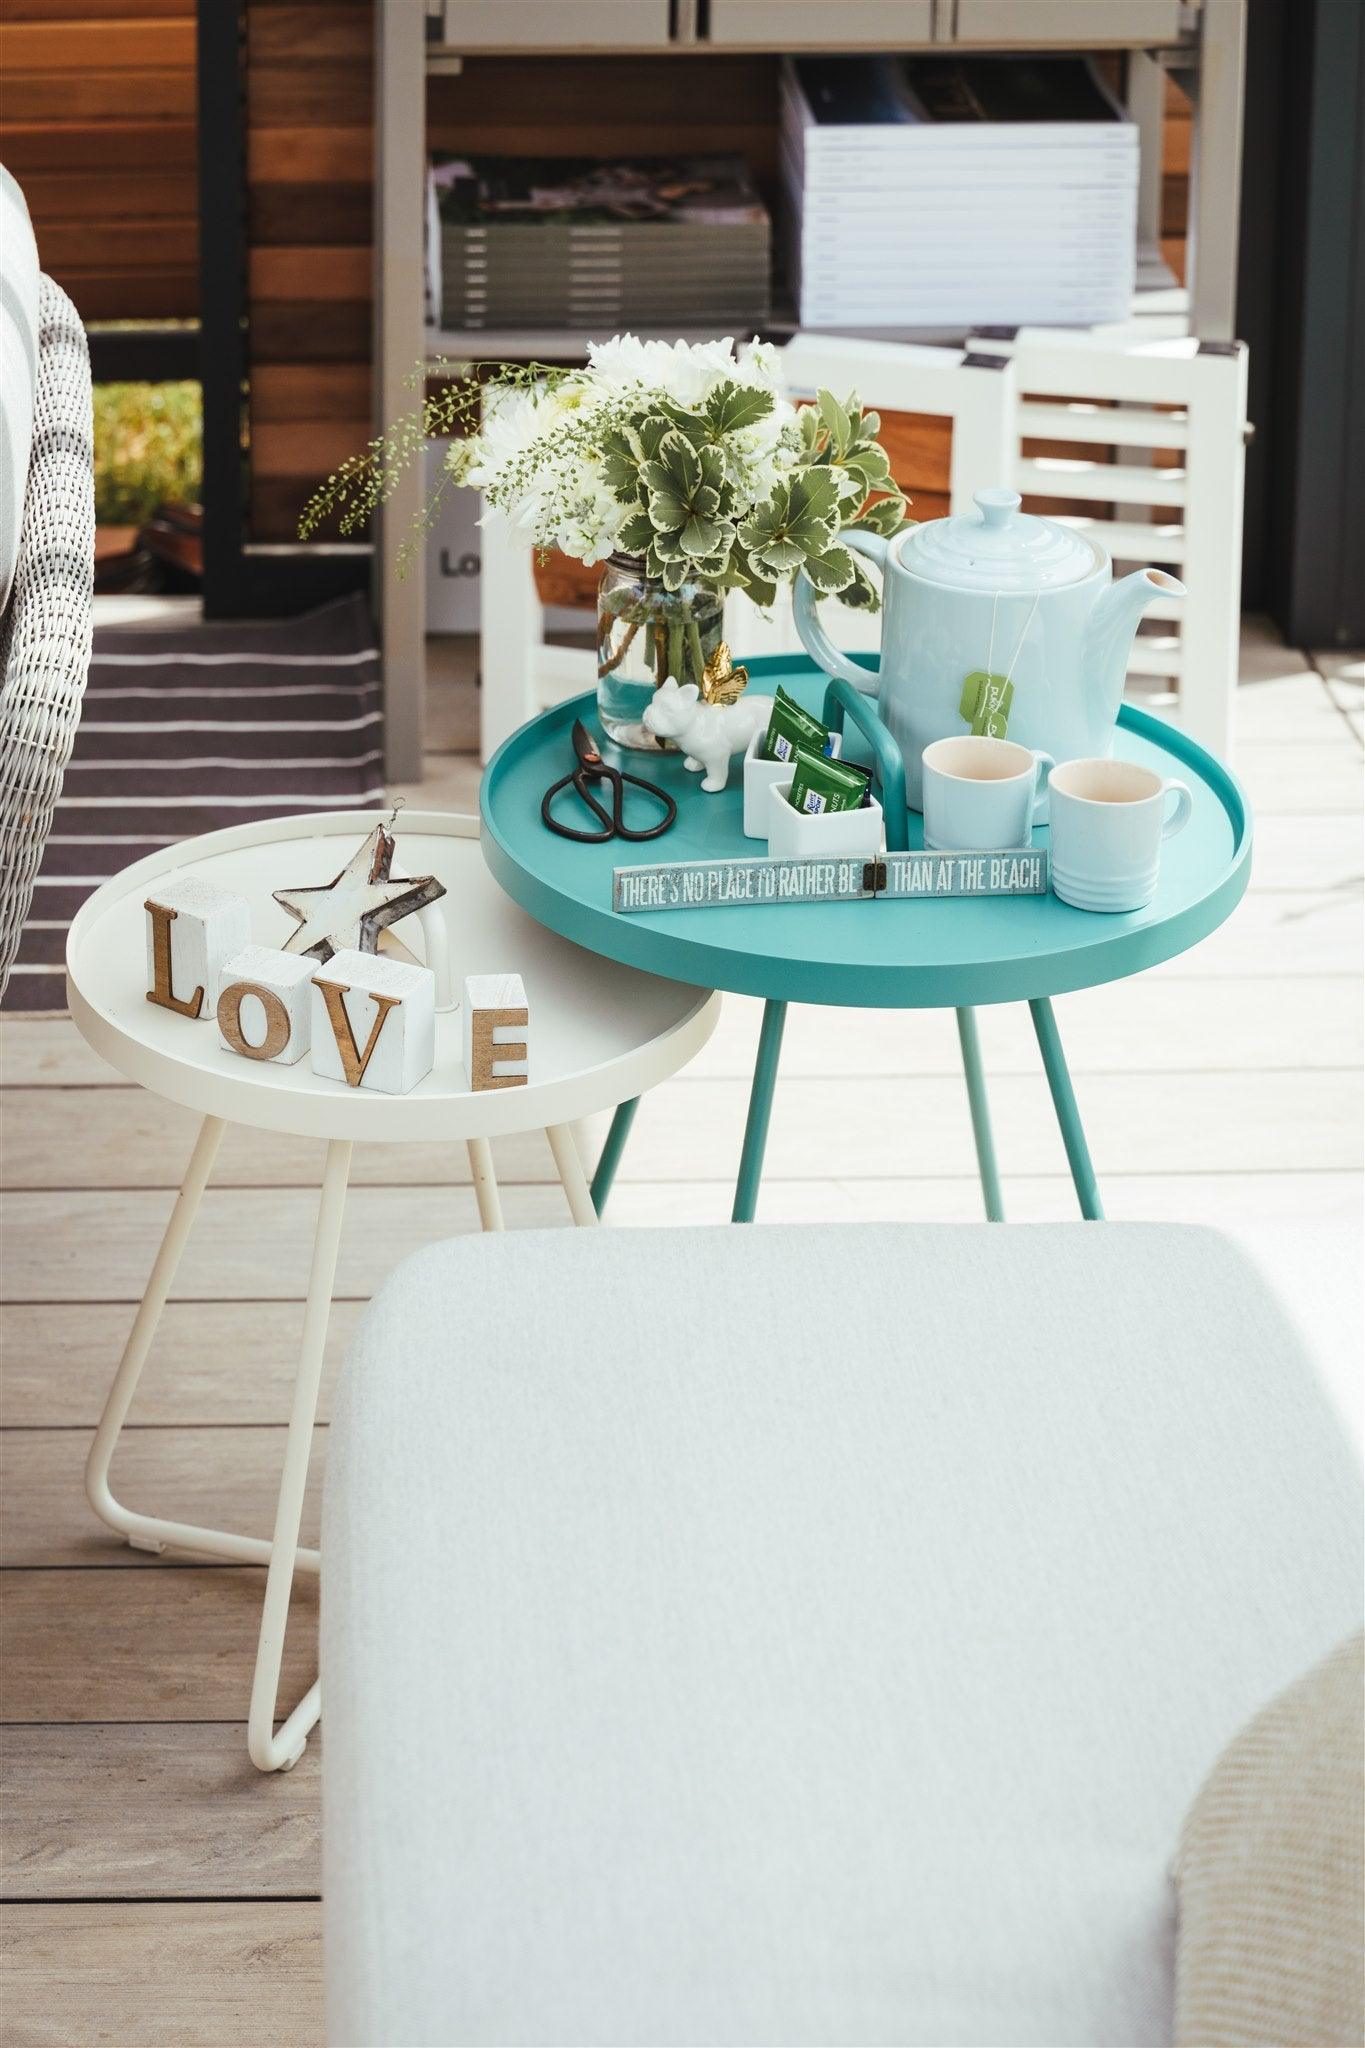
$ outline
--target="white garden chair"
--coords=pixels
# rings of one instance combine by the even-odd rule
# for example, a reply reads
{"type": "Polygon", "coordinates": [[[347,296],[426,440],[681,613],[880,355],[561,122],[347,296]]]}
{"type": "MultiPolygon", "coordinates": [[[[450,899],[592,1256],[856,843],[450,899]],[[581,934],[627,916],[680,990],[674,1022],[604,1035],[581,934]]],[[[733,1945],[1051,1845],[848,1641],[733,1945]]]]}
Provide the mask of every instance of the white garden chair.
{"type": "Polygon", "coordinates": [[[93,438],[89,355],[84,329],[70,298],[50,278],[38,279],[38,331],[32,436],[14,582],[0,627],[0,993],[8,982],[76,732],[91,652],[94,547],[93,438]]]}

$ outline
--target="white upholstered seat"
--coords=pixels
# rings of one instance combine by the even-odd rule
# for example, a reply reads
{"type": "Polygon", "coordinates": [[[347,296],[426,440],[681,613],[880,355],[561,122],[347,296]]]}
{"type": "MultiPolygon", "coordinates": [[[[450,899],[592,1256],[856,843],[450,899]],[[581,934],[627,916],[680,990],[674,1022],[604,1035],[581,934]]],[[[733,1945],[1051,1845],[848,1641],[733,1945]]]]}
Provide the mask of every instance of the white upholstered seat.
{"type": "Polygon", "coordinates": [[[324,1839],[329,2039],[334,2043],[955,2043],[1139,2048],[1170,2039],[1172,1908],[1168,1871],[1185,1811],[1220,1749],[1258,1706],[1357,1623],[1362,1508],[1352,1460],[1301,1346],[1248,1262],[1214,1232],[1143,1224],[526,1233],[438,1245],[407,1260],[369,1308],[345,1377],[331,1434],[323,1542],[324,1839]]]}

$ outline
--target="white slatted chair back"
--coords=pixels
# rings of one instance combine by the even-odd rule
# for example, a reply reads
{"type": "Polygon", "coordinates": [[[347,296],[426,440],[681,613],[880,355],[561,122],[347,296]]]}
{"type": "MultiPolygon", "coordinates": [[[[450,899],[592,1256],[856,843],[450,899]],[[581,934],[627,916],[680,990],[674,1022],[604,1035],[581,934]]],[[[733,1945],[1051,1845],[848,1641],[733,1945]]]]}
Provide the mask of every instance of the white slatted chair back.
{"type": "Polygon", "coordinates": [[[93,436],[89,354],[82,323],[68,296],[45,275],[40,277],[38,354],[33,429],[15,580],[0,630],[0,962],[0,996],[8,982],[76,731],[90,662],[94,553],[93,436]]]}

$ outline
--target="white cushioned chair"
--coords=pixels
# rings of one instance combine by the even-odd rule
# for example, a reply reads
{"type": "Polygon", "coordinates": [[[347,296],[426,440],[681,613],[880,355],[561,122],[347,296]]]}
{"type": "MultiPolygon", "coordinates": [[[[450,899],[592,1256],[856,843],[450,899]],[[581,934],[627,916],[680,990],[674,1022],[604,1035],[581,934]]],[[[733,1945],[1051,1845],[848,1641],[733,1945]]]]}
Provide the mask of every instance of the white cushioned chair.
{"type": "Polygon", "coordinates": [[[1354,1462],[1300,1342],[1249,1262],[1215,1232],[1153,1225],[979,1226],[528,1233],[437,1245],[405,1261],[367,1311],[331,1429],[323,1535],[324,1874],[328,2037],[333,2044],[590,2043],[1120,2044],[1169,2043],[1173,2024],[1173,1860],[1184,1815],[1220,1750],[1258,1708],[1358,1623],[1362,1502],[1354,1462]]]}

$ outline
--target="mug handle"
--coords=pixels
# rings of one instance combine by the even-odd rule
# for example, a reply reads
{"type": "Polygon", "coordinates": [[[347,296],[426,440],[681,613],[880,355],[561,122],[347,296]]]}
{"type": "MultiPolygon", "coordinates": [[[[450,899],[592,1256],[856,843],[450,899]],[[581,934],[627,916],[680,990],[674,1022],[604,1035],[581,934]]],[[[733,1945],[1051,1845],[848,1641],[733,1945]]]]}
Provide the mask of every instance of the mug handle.
{"type": "MultiPolygon", "coordinates": [[[[877,695],[880,683],[880,661],[877,669],[869,669],[853,661],[833,645],[816,615],[817,593],[802,570],[793,584],[793,613],[798,636],[807,652],[819,667],[829,675],[849,681],[865,694],[877,695]]],[[[890,541],[887,537],[863,530],[845,530],[838,535],[838,542],[864,556],[885,572],[890,541]]]]}
{"type": "Polygon", "coordinates": [[[1161,793],[1164,801],[1167,794],[1172,793],[1176,796],[1176,804],[1164,819],[1161,836],[1163,840],[1173,837],[1187,826],[1192,814],[1193,802],[1191,793],[1187,785],[1177,779],[1163,782],[1161,793]]]}
{"type": "Polygon", "coordinates": [[[1032,825],[1048,824],[1050,818],[1049,795],[1049,779],[1057,764],[1052,756],[1041,750],[1033,749],[1032,753],[1035,766],[1033,797],[1032,825]]]}

